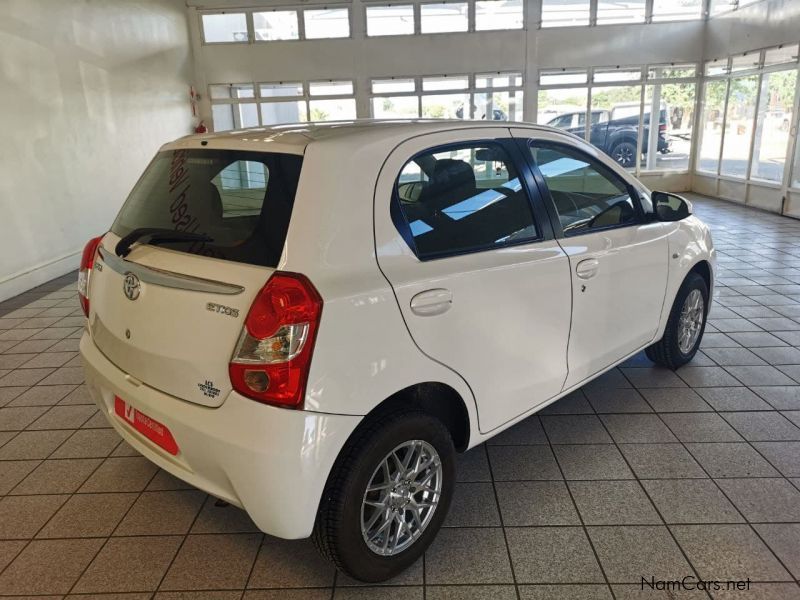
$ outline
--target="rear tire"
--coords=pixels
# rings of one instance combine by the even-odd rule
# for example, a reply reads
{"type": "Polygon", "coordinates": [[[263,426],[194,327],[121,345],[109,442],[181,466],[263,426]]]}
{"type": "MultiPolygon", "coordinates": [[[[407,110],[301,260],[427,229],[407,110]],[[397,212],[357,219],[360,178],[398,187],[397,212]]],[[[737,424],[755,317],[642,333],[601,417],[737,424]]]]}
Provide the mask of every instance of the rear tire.
{"type": "Polygon", "coordinates": [[[455,479],[455,451],[449,430],[437,419],[417,409],[397,409],[361,425],[336,460],[323,493],[314,528],[313,539],[319,551],[341,571],[363,582],[381,582],[395,576],[410,566],[423,554],[435,537],[445,518],[453,495],[455,479]],[[388,530],[383,533],[379,530],[388,523],[388,530]],[[419,468],[419,473],[412,473],[414,467],[419,468]]]}
{"type": "Polygon", "coordinates": [[[690,273],[683,282],[674,301],[662,339],[645,349],[646,356],[655,363],[672,369],[676,369],[692,360],[700,346],[706,323],[709,303],[709,295],[708,286],[702,276],[696,273],[690,273]],[[698,308],[697,301],[702,303],[698,308]]]}

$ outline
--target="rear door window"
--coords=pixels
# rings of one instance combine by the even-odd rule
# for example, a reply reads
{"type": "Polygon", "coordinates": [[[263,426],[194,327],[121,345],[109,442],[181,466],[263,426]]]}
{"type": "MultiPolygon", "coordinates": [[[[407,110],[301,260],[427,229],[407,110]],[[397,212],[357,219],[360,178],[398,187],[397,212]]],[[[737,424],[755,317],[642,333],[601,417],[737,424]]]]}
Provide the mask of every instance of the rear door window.
{"type": "Polygon", "coordinates": [[[491,249],[514,243],[538,238],[540,234],[535,223],[529,198],[515,166],[504,149],[498,144],[484,142],[463,144],[426,151],[407,162],[399,175],[396,185],[396,200],[402,215],[401,227],[407,233],[406,237],[418,257],[424,259],[491,249]]]}
{"type": "Polygon", "coordinates": [[[154,228],[202,234],[213,239],[206,242],[169,242],[161,245],[170,249],[232,261],[271,267],[277,266],[285,241],[302,164],[302,157],[288,154],[245,152],[228,150],[179,149],[160,152],[147,168],[125,203],[112,227],[112,232],[122,237],[139,228],[154,228]]]}

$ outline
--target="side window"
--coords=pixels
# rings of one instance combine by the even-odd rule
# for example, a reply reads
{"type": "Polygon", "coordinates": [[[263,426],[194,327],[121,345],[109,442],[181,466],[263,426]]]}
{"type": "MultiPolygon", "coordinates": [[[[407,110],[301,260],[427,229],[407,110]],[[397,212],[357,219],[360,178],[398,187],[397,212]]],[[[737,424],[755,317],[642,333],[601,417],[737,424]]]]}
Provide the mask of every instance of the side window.
{"type": "Polygon", "coordinates": [[[404,223],[398,224],[409,231],[415,253],[419,259],[490,249],[539,237],[529,199],[517,173],[504,149],[498,145],[489,143],[471,143],[440,149],[432,149],[413,158],[404,166],[396,182],[396,195],[404,223]]]}
{"type": "Polygon", "coordinates": [[[639,220],[635,202],[630,193],[627,185],[614,173],[604,165],[579,151],[563,145],[536,141],[530,148],[534,159],[547,185],[565,235],[576,235],[598,229],[623,226],[635,223],[639,220]]]}
{"type": "Polygon", "coordinates": [[[268,177],[268,169],[264,163],[251,161],[235,161],[223,169],[212,179],[212,183],[220,197],[221,207],[221,215],[223,219],[247,216],[256,216],[260,214],[266,192],[268,177]]]}

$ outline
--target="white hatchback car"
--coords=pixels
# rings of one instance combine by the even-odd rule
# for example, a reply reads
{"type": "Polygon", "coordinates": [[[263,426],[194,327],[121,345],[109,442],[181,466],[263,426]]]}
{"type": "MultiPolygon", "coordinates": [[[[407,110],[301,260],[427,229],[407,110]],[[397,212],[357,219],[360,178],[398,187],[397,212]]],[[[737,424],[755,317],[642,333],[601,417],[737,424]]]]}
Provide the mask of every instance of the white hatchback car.
{"type": "Polygon", "coordinates": [[[644,349],[654,362],[674,368],[691,360],[699,346],[713,289],[715,255],[709,231],[679,196],[649,191],[600,151],[567,132],[524,124],[436,121],[362,122],[288,126],[186,137],[163,147],[137,183],[108,233],[86,245],[80,272],[80,298],[89,321],[80,343],[89,391],[116,430],[138,451],[171,474],[245,510],[263,531],[286,539],[313,536],[320,550],[346,573],[365,581],[386,580],[414,562],[432,541],[446,516],[455,483],[455,455],[490,438],[644,349]]]}

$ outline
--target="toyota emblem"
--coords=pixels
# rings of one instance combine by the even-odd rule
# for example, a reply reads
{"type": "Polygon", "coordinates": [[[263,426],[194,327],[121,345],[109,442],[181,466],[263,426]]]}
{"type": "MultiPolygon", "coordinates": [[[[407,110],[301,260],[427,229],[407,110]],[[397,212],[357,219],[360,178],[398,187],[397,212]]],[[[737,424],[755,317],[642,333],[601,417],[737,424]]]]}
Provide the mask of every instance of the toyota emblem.
{"type": "Polygon", "coordinates": [[[123,290],[126,297],[131,301],[135,300],[139,297],[141,286],[139,278],[133,273],[129,272],[124,275],[123,290]]]}

